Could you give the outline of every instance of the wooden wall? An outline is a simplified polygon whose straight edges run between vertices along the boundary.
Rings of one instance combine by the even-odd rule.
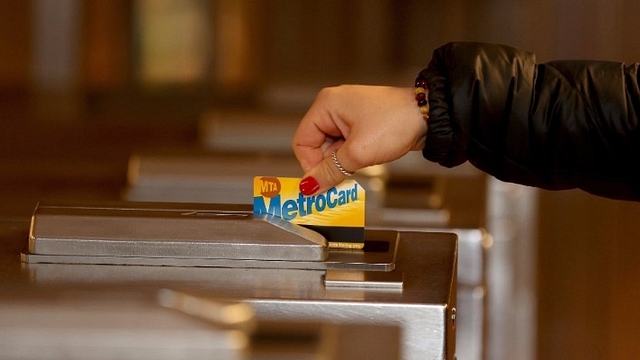
[[[28,83],[30,48],[29,30],[30,24],[29,2],[17,2],[9,0],[0,0],[0,86],[5,88],[10,87],[24,87]]]

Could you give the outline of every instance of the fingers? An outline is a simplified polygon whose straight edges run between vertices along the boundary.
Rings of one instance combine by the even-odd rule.
[[[308,118],[303,118],[299,125],[292,141],[292,149],[304,172],[308,171],[317,164],[322,161],[323,157],[324,149],[331,145],[330,139],[322,132],[317,129],[312,122],[304,120]]]
[[[320,91],[315,101],[300,122],[292,140],[292,149],[302,168],[306,172],[321,162],[327,150],[335,146],[339,146],[346,137],[348,133],[348,129],[331,111],[335,106],[333,102],[336,97],[331,95],[332,89],[327,88]]]
[[[342,159],[340,157],[340,152],[336,151],[335,159],[330,155],[325,157],[322,161],[305,173],[304,177],[300,184],[300,192],[304,195],[308,196],[323,192],[341,183],[348,176],[341,171],[339,165],[347,173],[351,172],[347,166],[342,163]]]
[[[340,169],[339,165],[348,172],[358,170],[368,166],[386,163],[398,159],[410,151],[421,149],[426,137],[427,125],[416,103],[414,89],[374,86],[349,85],[323,89],[301,121],[292,142],[294,152],[305,174],[300,187],[302,193],[308,195],[327,190],[343,181],[346,176]],[[330,155],[333,149],[337,150],[337,163]]]

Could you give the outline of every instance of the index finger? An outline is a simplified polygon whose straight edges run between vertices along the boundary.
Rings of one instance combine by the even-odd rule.
[[[306,172],[321,162],[324,158],[324,153],[335,144],[344,140],[344,135],[340,128],[327,112],[318,111],[312,106],[300,122],[292,140],[292,146],[294,153],[304,172]]]

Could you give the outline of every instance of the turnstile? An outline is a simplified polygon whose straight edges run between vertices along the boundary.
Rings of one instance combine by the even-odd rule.
[[[364,250],[329,249],[318,234],[298,226],[269,218],[254,218],[250,206],[176,203],[147,203],[123,202],[99,204],[39,204],[32,218],[28,250],[23,253],[24,268],[36,284],[51,287],[90,286],[100,289],[115,288],[143,291],[165,288],[199,298],[241,302],[252,305],[257,321],[292,322],[313,322],[370,326],[396,326],[400,328],[400,351],[403,359],[453,359],[455,354],[457,262],[457,236],[452,233],[367,230]]]

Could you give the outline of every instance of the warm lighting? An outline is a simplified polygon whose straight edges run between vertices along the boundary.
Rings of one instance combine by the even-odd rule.
[[[138,75],[141,82],[147,84],[178,83],[187,83],[196,82],[204,77],[209,67],[212,45],[208,6],[208,2],[200,0],[138,0],[135,6],[137,41],[139,54]]]

